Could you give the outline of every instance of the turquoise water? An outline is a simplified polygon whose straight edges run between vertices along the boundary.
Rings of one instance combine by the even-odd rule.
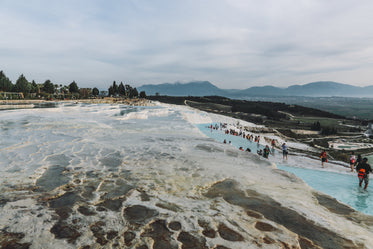
[[[292,167],[285,165],[277,165],[278,168],[293,173],[305,181],[311,187],[319,191],[329,195],[363,213],[373,215],[373,189],[373,177],[372,175],[370,185],[366,191],[358,186],[359,181],[356,173],[355,175],[337,173],[319,170]],[[253,154],[259,149],[263,149],[263,146],[257,147],[257,144],[241,137],[224,134],[224,131],[211,130],[208,126],[209,124],[201,124],[196,126],[205,134],[211,138],[223,143],[224,139],[232,142],[232,145],[238,148],[242,146],[246,151],[246,148],[250,148]],[[370,162],[373,163],[373,158],[371,158]]]
[[[358,186],[359,181],[358,180],[357,174],[351,175],[337,173],[318,170],[291,167],[284,165],[277,165],[278,168],[292,173],[303,179],[308,185],[317,190],[327,194],[348,205],[361,212],[371,215],[373,215],[373,211],[371,207],[373,207],[373,194],[371,193],[373,190],[371,185],[366,191]],[[371,181],[373,181],[371,176]]]
[[[238,148],[242,146],[245,151],[248,147],[250,149],[252,153],[256,153],[258,151],[256,150],[264,149],[264,146],[260,145],[259,146],[253,141],[251,141],[239,136],[228,135],[224,134],[224,129],[221,131],[211,130],[211,129],[207,127],[212,124],[198,124],[197,126],[200,130],[202,132],[206,135],[218,141],[223,143],[224,139],[226,140],[227,144],[228,144],[230,140],[233,146]],[[213,127],[215,124],[217,123],[213,123]],[[263,138],[261,138],[261,141],[263,141]]]

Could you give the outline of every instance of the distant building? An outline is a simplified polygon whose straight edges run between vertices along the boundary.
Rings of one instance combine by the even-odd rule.
[[[373,123],[369,123],[368,125],[368,129],[365,133],[366,136],[369,137],[373,137]]]
[[[92,89],[90,88],[80,88],[79,91],[81,97],[83,98],[87,98],[91,95]]]
[[[2,92],[1,90],[0,95],[0,99],[10,100],[13,99],[24,99],[24,96],[22,92]]]
[[[104,97],[108,96],[108,91],[104,90],[100,90],[102,91],[99,91],[99,95],[100,97]]]

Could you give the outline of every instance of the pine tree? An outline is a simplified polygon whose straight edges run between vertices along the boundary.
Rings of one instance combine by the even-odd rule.
[[[76,82],[74,80],[73,82],[69,84],[69,91],[72,93],[77,93],[79,92],[79,88]]]
[[[13,87],[14,87],[12,83],[9,79],[3,72],[4,71],[0,71],[0,91],[3,91],[8,92],[12,91]]]
[[[14,91],[17,92],[21,92],[23,93],[24,97],[28,97],[29,94],[31,90],[31,85],[27,80],[23,74],[21,75],[20,75],[16,82],[16,84],[14,86]]]
[[[99,92],[98,88],[94,87],[96,88],[93,88],[92,92],[93,96],[98,96],[99,94]]]
[[[43,91],[50,94],[54,94],[55,90],[55,86],[50,80],[46,80],[43,85]]]
[[[122,82],[119,84],[118,91],[119,95],[123,96],[127,95],[126,94],[125,88]]]

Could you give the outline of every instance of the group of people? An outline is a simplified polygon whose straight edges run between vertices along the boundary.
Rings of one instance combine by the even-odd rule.
[[[358,173],[359,185],[361,188],[362,186],[363,181],[364,183],[364,190],[368,187],[369,179],[369,172],[373,172],[372,168],[370,164],[368,164],[368,158],[364,158],[360,155],[359,154],[357,158],[356,157],[353,151],[351,154],[349,160],[351,171],[353,173],[356,166],[356,172]],[[323,150],[320,155],[322,167],[324,168],[324,163],[328,162],[327,158],[327,154],[325,150]]]
[[[369,178],[369,172],[373,172],[372,168],[370,164],[368,164],[368,158],[363,158],[360,154],[356,159],[354,152],[351,153],[349,160],[351,171],[353,173],[355,166],[358,173],[359,182],[359,186],[362,187],[362,183],[364,182],[364,189],[368,188]],[[247,134],[241,131],[238,132],[232,129],[228,130],[229,129],[225,130],[225,134],[229,134],[237,136],[241,136],[251,141],[255,141],[259,146],[260,136],[255,136]],[[272,152],[267,144],[264,149],[257,150],[257,154],[264,157],[268,159],[269,155],[274,152],[275,147],[276,143],[275,139],[272,139],[271,144],[272,148]],[[328,161],[326,150],[322,150],[320,154],[321,163],[322,169]],[[283,157],[283,161],[288,159],[288,147],[285,142],[281,145]],[[210,128],[216,130],[226,128],[226,124],[224,125],[221,124],[220,127],[216,125],[214,126],[211,125]],[[246,151],[251,152],[250,148],[247,148]],[[243,147],[238,148],[242,151],[244,151]],[[224,138],[224,143],[228,143],[227,142]],[[231,141],[228,142],[231,144]]]
[[[271,152],[269,147],[267,144],[263,150],[261,149],[257,151],[257,154],[261,156],[262,156],[267,159],[269,158],[269,154],[274,153],[272,152]]]
[[[365,157],[364,159],[360,154],[356,159],[354,152],[351,152],[350,158],[350,162],[351,172],[353,172],[355,167],[358,174],[359,182],[359,186],[362,187],[362,183],[364,182],[364,189],[366,189],[368,185],[369,181],[369,173],[372,172],[373,172],[372,169],[371,165],[367,163],[368,161],[369,160]]]
[[[362,183],[364,182],[365,186],[364,185],[364,190],[368,187],[369,179],[369,173],[372,172],[373,172],[372,169],[371,165],[367,163],[368,161],[367,157],[363,158],[361,162],[356,166],[356,170],[358,173],[359,182],[359,186],[362,187]]]

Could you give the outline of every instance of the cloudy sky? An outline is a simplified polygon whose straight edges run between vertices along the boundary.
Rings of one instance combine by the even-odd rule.
[[[369,0],[182,0],[54,0],[0,0],[0,68],[14,83],[21,73],[30,81],[43,82],[49,78],[53,83],[66,85],[75,80],[80,87],[93,87],[106,88],[115,80],[136,86],[181,81],[207,80],[222,88],[245,88],[261,85],[287,86],[322,80],[328,80],[360,86],[373,85],[373,1]]]

